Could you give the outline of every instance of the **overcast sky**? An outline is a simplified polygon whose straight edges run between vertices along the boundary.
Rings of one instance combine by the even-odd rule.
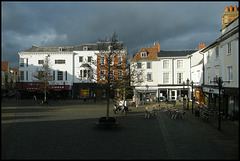
[[[112,35],[115,29],[118,35],[118,40],[123,42],[128,49],[130,54],[136,54],[141,47],[152,47],[154,42],[159,42],[161,46],[161,50],[174,50],[197,49],[200,42],[205,42],[207,46],[217,39],[221,35],[222,21],[221,17],[226,7],[233,6],[239,6],[238,1],[215,1],[209,2],[205,1],[191,2],[187,1],[183,2],[179,1],[167,2],[156,1],[148,2],[137,1],[129,2],[96,2],[55,2],[43,2],[14,2],[2,1],[2,16],[1,20],[2,30],[2,61],[9,61],[11,67],[18,67],[19,58],[17,53],[29,48],[34,44],[40,46],[71,46],[80,45],[86,43],[93,43]]]

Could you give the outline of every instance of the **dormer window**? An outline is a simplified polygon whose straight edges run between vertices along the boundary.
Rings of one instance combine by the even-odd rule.
[[[83,46],[83,50],[86,51],[88,50],[88,46]]]
[[[141,52],[141,57],[147,57],[147,52]]]
[[[60,47],[59,50],[60,51],[62,52],[62,47]]]

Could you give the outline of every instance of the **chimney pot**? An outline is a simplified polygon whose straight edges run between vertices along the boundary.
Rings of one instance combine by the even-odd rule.
[[[158,52],[160,52],[160,43],[158,43]]]
[[[230,6],[229,8],[230,12],[233,11],[233,6]]]
[[[225,12],[228,12],[228,7],[226,7],[225,10]]]
[[[234,11],[237,11],[237,6],[234,6]]]
[[[205,43],[199,43],[199,50],[200,50],[206,47]]]

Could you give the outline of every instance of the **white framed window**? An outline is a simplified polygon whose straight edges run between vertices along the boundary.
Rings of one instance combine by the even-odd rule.
[[[65,64],[65,60],[64,60],[58,59],[60,60],[55,60],[55,64]]]
[[[151,62],[147,62],[147,69],[151,69]]]
[[[105,80],[105,70],[100,70],[100,80]]]
[[[169,60],[163,60],[163,68],[165,69],[169,68]]]
[[[227,45],[227,55],[230,55],[231,53],[231,43],[230,41]]]
[[[38,60],[38,64],[44,64],[44,60]]]
[[[141,57],[147,57],[147,52],[141,52]]]
[[[117,78],[118,80],[122,80],[123,76],[123,70],[118,70],[117,74]]]
[[[110,80],[114,80],[114,70],[110,70]]]
[[[177,73],[177,83],[179,84],[183,83],[183,73]]]
[[[147,81],[152,81],[152,73],[147,73]]]
[[[105,65],[105,58],[106,57],[102,56],[100,58],[100,65],[103,66]]]
[[[164,84],[169,83],[169,73],[163,73],[163,82]]]
[[[91,62],[92,61],[92,57],[90,56],[88,56],[88,62]]]
[[[91,78],[91,70],[80,70],[80,78],[82,79],[83,78],[88,79],[86,78]]]
[[[183,68],[183,60],[177,60],[177,68]]]
[[[58,71],[57,76],[58,80],[63,80],[63,71]]]
[[[20,80],[24,80],[24,71],[20,71]]]
[[[119,66],[123,64],[123,61],[122,56],[118,56],[117,59],[117,65]]]
[[[229,81],[233,81],[233,67],[231,66],[227,66],[227,80]]]
[[[79,56],[79,62],[83,62],[83,56]]]
[[[109,57],[110,61],[109,59],[110,63],[110,66],[113,66],[114,64],[114,57],[112,56]]]
[[[142,67],[142,63],[137,63],[137,69],[141,69]]]
[[[24,58],[20,58],[20,67],[24,67]]]

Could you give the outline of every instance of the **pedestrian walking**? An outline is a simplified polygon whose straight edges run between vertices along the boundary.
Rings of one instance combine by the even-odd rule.
[[[33,99],[36,103],[37,102],[37,98],[35,94],[33,97]]]
[[[113,112],[114,112],[115,115],[117,111],[117,102],[114,106]]]

